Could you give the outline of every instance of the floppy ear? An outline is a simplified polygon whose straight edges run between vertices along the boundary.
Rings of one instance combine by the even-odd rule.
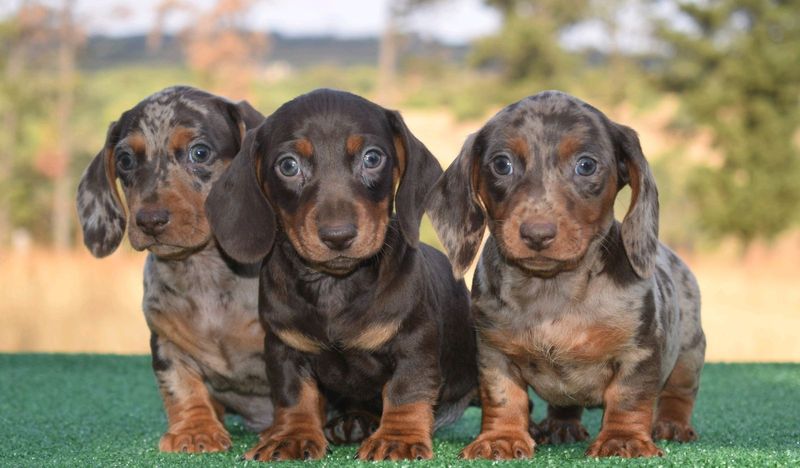
[[[387,117],[394,134],[394,144],[399,162],[401,176],[395,199],[395,208],[402,233],[407,243],[413,247],[417,247],[419,242],[419,229],[425,206],[425,197],[442,172],[441,166],[437,160],[424,145],[411,133],[398,111],[387,111]]]
[[[264,116],[246,101],[244,100],[234,103],[226,100],[228,115],[237,124],[242,141],[244,138],[247,130],[256,128],[265,120]]]
[[[480,246],[486,224],[486,213],[476,194],[475,166],[478,151],[475,146],[476,134],[472,134],[465,142],[460,153],[436,183],[428,196],[427,212],[431,218],[434,227],[447,252],[453,266],[453,272],[457,278],[462,277],[476,255]]]
[[[257,140],[257,130],[249,130],[240,150],[224,173],[214,184],[205,202],[205,210],[213,232],[224,251],[237,261],[244,263],[253,263],[259,261],[268,254],[274,241],[276,225],[274,211],[261,190],[257,175],[258,167],[256,163],[258,147]]]
[[[636,132],[627,126],[612,123],[614,141],[620,166],[621,180],[626,181],[631,187],[631,204],[622,222],[621,234],[624,247],[630,263],[639,278],[648,278],[653,272],[656,259],[658,244],[659,203],[656,183],[644,156]]]
[[[82,228],[85,245],[95,257],[101,258],[110,254],[118,247],[123,237],[126,226],[126,219],[125,210],[116,183],[116,169],[113,158],[113,148],[118,138],[118,126],[116,121],[109,126],[104,146],[94,158],[83,174],[78,185],[77,198],[77,208],[79,221]]]

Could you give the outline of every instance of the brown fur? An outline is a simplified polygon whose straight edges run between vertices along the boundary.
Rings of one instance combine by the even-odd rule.
[[[346,141],[346,150],[347,154],[351,155],[355,155],[361,150],[364,143],[364,139],[363,136],[357,135],[350,135]]]
[[[428,402],[418,402],[396,405],[387,397],[384,390],[384,406],[379,428],[359,447],[356,457],[360,460],[390,460],[394,461],[407,459],[414,460],[431,459],[433,455],[432,446],[432,436],[434,421],[433,405]]]
[[[295,149],[297,150],[298,154],[304,157],[309,158],[313,156],[314,152],[314,148],[312,143],[307,139],[300,139],[295,141]]]

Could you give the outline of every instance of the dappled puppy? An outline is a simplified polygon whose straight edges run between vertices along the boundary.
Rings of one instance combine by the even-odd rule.
[[[430,193],[429,213],[459,275],[463,273],[476,254],[486,225],[491,230],[476,270],[472,289],[473,309],[478,331],[479,370],[483,416],[480,436],[461,453],[466,458],[523,458],[533,455],[534,438],[541,443],[575,442],[589,438],[580,418],[584,407],[604,406],[602,429],[587,451],[587,455],[632,457],[662,455],[652,439],[687,441],[697,438],[690,421],[704,358],[705,340],[700,321],[700,294],[692,273],[676,255],[658,241],[658,203],[656,185],[633,129],[612,122],[595,108],[569,95],[549,90],[504,108],[465,143],[462,151]],[[548,403],[548,416],[537,425],[529,424],[528,385]],[[614,219],[613,206],[618,191],[627,184],[631,187],[631,204],[621,224]]]
[[[86,246],[97,258],[107,256],[119,246],[127,225],[129,240],[135,249],[150,251],[145,265],[143,309],[151,334],[152,361],[169,423],[158,447],[163,451],[207,452],[227,450],[232,443],[222,421],[226,408],[243,416],[246,426],[260,431],[272,422],[272,408],[262,356],[264,334],[257,315],[257,265],[236,262],[222,253],[213,238],[203,205],[214,181],[222,174],[239,150],[245,131],[263,122],[263,117],[246,102],[235,103],[191,87],[171,87],[152,95],[121,115],[109,128],[105,145],[87,168],[79,184],[77,204]],[[122,198],[116,189],[119,181],[129,213],[127,222]]]
[[[317,90],[284,104],[258,128],[248,133],[241,153],[213,189],[206,204],[212,227],[223,248],[233,257],[246,262],[264,258],[260,279],[260,316],[266,329],[265,352],[268,378],[274,383],[275,421],[245,458],[258,460],[319,459],[328,447],[322,431],[326,402],[352,411],[368,412],[380,418],[380,424],[358,449],[358,458],[374,460],[432,458],[431,436],[435,428],[458,419],[475,392],[477,377],[474,336],[466,286],[454,279],[447,257],[418,240],[425,195],[442,171],[436,159],[408,130],[400,115],[352,94],[330,90]]]

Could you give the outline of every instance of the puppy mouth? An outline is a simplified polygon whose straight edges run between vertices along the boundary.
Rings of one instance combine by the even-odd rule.
[[[315,265],[318,269],[324,272],[339,276],[348,274],[358,267],[362,260],[363,259],[343,256],[337,256],[335,258],[321,262],[316,262]]]
[[[579,263],[579,259],[568,259],[564,260],[547,257],[540,255],[531,257],[511,259],[513,263],[532,275],[547,278],[552,277],[562,272],[571,270],[577,267]]]
[[[160,258],[168,260],[182,260],[203,249],[206,245],[207,241],[192,245],[178,245],[160,241],[157,236],[150,236],[147,240],[139,245],[133,245],[137,251],[147,250]]]

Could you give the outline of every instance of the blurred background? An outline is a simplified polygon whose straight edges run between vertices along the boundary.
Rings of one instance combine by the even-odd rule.
[[[103,144],[108,124],[147,95],[174,84],[192,84],[236,100],[245,98],[265,114],[292,97],[319,87],[343,88],[402,111],[411,129],[446,165],[455,157],[465,137],[503,106],[544,89],[561,89],[582,98],[638,131],[658,181],[661,204],[661,239],[683,255],[698,276],[704,297],[703,321],[708,337],[709,361],[800,361],[800,73],[800,0],[682,1],[672,0],[373,0],[369,1],[249,0],[19,1],[0,2],[0,351],[148,353],[149,334],[140,310],[144,253],[136,253],[125,242],[113,256],[97,261],[83,247],[74,204],[77,179]],[[439,244],[426,222],[422,238]],[[616,208],[620,218],[627,207],[624,195]]]

